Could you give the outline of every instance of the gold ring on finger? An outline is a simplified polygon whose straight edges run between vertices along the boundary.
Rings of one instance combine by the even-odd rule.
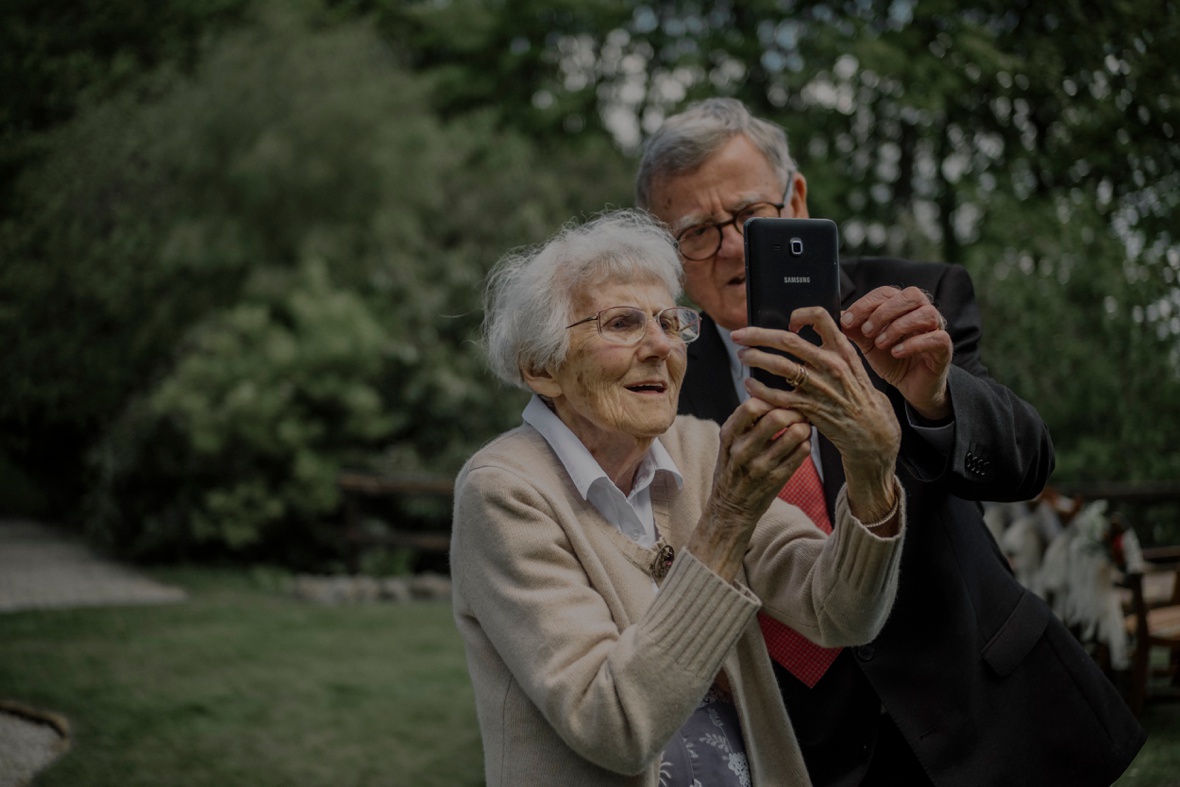
[[[798,371],[791,383],[794,388],[800,388],[807,382],[809,375],[809,371],[807,367],[801,364],[798,367]]]

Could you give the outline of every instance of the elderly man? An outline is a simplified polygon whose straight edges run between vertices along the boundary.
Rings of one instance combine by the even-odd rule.
[[[990,377],[980,358],[981,324],[969,275],[958,266],[883,258],[844,259],[841,265],[842,331],[861,351],[876,386],[888,395],[904,431],[897,472],[906,490],[911,531],[905,544],[896,605],[883,630],[871,645],[823,650],[767,620],[763,624],[778,683],[815,785],[1108,785],[1124,771],[1146,736],[1109,682],[1041,600],[1017,583],[984,525],[979,501],[1031,499],[1041,490],[1055,464],[1049,433],[1035,409]],[[742,225],[751,216],[808,217],[806,180],[792,162],[782,128],[752,116],[739,101],[713,98],[670,118],[646,144],[637,179],[637,202],[666,223],[679,241],[687,294],[705,313],[700,339],[690,347],[679,409],[722,422],[751,390],[744,361],[757,351],[739,348],[729,335],[747,324]],[[844,476],[823,436],[812,441],[814,454],[783,491],[793,501],[810,488],[820,500],[812,518],[825,518]],[[802,369],[783,372],[807,381]]]

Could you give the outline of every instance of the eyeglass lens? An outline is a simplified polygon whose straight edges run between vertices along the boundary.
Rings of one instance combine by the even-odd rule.
[[[716,253],[721,247],[724,227],[732,224],[740,234],[744,234],[744,222],[751,218],[776,217],[781,216],[781,208],[773,203],[764,202],[753,204],[738,212],[730,220],[723,222],[697,225],[684,230],[677,239],[681,254],[688,259],[706,259]]]
[[[636,307],[613,307],[600,312],[598,318],[599,331],[603,338],[613,343],[626,345],[638,343],[646,334],[649,316]],[[699,334],[699,314],[685,307],[673,307],[661,311],[655,316],[659,325],[670,338],[677,338],[686,342],[692,342]]]

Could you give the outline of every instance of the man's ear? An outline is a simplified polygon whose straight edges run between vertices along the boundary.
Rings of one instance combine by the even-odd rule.
[[[809,214],[806,201],[807,191],[807,185],[805,177],[799,172],[795,172],[792,180],[790,193],[787,196],[787,203],[791,209],[791,215],[796,218],[809,218]]]
[[[538,395],[552,399],[561,395],[562,391],[561,386],[549,368],[539,369],[532,369],[521,367],[521,373],[527,385]]]

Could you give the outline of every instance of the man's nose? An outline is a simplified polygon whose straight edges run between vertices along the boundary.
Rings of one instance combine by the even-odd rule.
[[[731,222],[721,227],[721,231],[722,241],[717,253],[718,256],[730,257],[735,256],[744,257],[744,237],[735,222]]]

